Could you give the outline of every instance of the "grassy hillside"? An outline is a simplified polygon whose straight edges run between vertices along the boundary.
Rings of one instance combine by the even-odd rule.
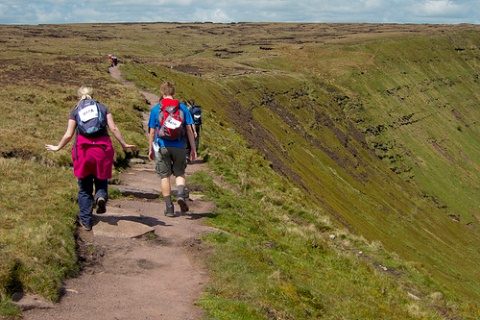
[[[424,192],[426,197],[430,197],[447,214],[462,224],[478,226],[478,207],[480,203],[478,192],[480,150],[479,145],[478,104],[480,96],[478,91],[480,87],[479,70],[480,49],[478,45],[478,34],[474,32],[463,32],[426,38],[408,38],[397,41],[385,41],[365,46],[364,50],[372,55],[375,62],[373,66],[363,73],[356,71],[343,79],[342,83],[354,92],[358,92],[358,98],[365,103],[365,113],[362,117],[370,117],[375,127],[382,129],[369,136],[371,144],[392,144],[395,150],[384,151],[377,147],[376,152],[388,162],[391,169],[402,175],[414,180]],[[401,166],[395,164],[397,160],[401,161]]]
[[[210,264],[214,278],[202,304],[213,318],[232,319],[390,318],[397,319],[478,318],[480,292],[478,206],[478,110],[478,28],[470,26],[239,24],[135,24],[19,27],[2,27],[0,39],[5,46],[0,53],[0,81],[5,84],[6,117],[1,117],[2,156],[21,163],[28,166],[55,167],[69,163],[68,151],[52,156],[42,152],[43,142],[60,139],[76,87],[86,82],[98,89],[97,98],[111,107],[129,141],[145,146],[137,110],[144,108],[137,93],[113,82],[105,71],[104,55],[112,51],[120,57],[122,73],[139,86],[158,93],[159,84],[167,78],[177,83],[179,97],[196,99],[205,109],[204,153],[210,156],[212,167],[232,186],[232,190],[219,190],[207,176],[195,178],[219,205],[219,215],[211,222],[224,231],[208,238],[216,250]],[[72,221],[75,204],[69,201],[60,212]],[[72,271],[73,255],[56,265]],[[12,274],[15,258],[7,260],[4,275]],[[25,139],[15,139],[19,128],[29,133]],[[24,272],[26,289],[45,293],[29,283]],[[35,116],[21,122],[35,105]],[[47,293],[54,297],[55,285],[50,285]],[[67,171],[62,178],[73,182]],[[45,212],[58,212],[53,205]],[[14,182],[17,178],[14,173],[7,181]],[[338,241],[329,240],[332,233]]]

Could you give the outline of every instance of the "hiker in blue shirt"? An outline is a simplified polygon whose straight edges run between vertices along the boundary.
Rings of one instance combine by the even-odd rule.
[[[171,217],[175,216],[174,206],[171,199],[170,175],[174,175],[177,188],[177,201],[183,214],[189,210],[186,200],[188,200],[185,188],[186,182],[185,178],[186,158],[186,137],[193,146],[195,144],[194,135],[192,128],[193,122],[192,117],[186,106],[173,97],[175,93],[175,88],[173,84],[169,82],[165,82],[160,87],[162,98],[159,103],[152,108],[150,112],[149,123],[149,159],[155,159],[156,167],[156,172],[161,176],[161,189],[163,197],[165,201],[165,215]],[[193,147],[190,153],[190,158],[194,160],[197,156],[196,151]]]

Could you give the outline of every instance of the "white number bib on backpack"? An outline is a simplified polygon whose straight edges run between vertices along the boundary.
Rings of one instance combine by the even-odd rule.
[[[98,118],[98,109],[96,105],[94,104],[87,107],[85,107],[81,110],[79,111],[79,115],[80,119],[82,122],[86,122],[94,118]]]
[[[164,123],[164,126],[169,129],[175,129],[179,128],[182,124],[182,122],[177,120],[170,116],[168,116]]]

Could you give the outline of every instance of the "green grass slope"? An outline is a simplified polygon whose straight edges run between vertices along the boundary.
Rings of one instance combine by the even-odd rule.
[[[479,116],[478,105],[480,96],[478,90],[480,86],[479,69],[480,49],[478,45],[479,38],[477,33],[472,31],[425,38],[407,38],[396,41],[387,41],[366,45],[363,50],[372,55],[375,64],[366,69],[364,73],[354,72],[342,80],[342,84],[358,94],[358,98],[365,103],[365,116],[371,118],[374,126],[383,126],[381,130],[370,136],[371,144],[391,143],[395,150],[389,151],[376,150],[381,157],[385,157],[390,167],[400,173],[407,172],[425,193],[425,195],[437,200],[438,204],[447,214],[465,224],[478,225],[478,209],[479,205],[478,190],[479,173],[478,168],[480,156],[479,139],[480,129],[478,123]],[[401,160],[403,168],[396,165],[396,160]]]

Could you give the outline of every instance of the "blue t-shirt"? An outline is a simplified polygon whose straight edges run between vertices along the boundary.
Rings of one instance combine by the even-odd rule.
[[[170,140],[162,139],[156,136],[154,141],[161,147],[167,147],[186,148],[186,139],[187,139],[186,135],[176,140]],[[160,108],[160,104],[158,103],[150,110],[149,125],[148,123],[149,128],[156,129],[160,127],[159,118]],[[183,113],[184,117],[184,125],[192,125],[193,121],[192,117],[186,105],[180,102],[180,109]]]

